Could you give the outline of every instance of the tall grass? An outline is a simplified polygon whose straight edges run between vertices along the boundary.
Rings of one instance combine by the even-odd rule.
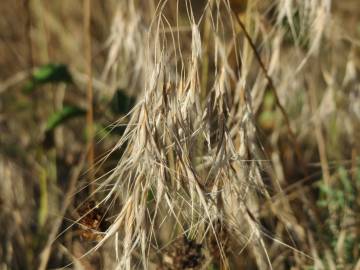
[[[130,56],[138,49],[129,63],[140,61],[136,86],[143,90],[123,138],[116,147],[127,146],[114,171],[102,185],[112,185],[112,189],[105,194],[104,205],[117,197],[123,203],[118,215],[99,246],[116,232],[123,241],[119,248],[119,258],[118,269],[130,269],[140,261],[147,270],[154,256],[183,236],[202,245],[203,250],[215,249],[197,266],[214,264],[221,268],[228,269],[235,259],[229,253],[248,253],[259,270],[271,268],[275,258],[269,252],[271,245],[291,253],[294,259],[284,258],[310,264],[314,257],[307,251],[298,248],[295,242],[284,241],[274,233],[269,232],[261,222],[260,208],[264,204],[273,204],[269,190],[275,189],[283,198],[276,207],[270,205],[274,222],[289,232],[289,239],[294,237],[304,241],[304,230],[298,224],[289,201],[284,197],[277,176],[267,184],[262,175],[274,173],[264,152],[255,118],[266,92],[270,92],[276,100],[275,105],[281,112],[280,121],[288,134],[290,146],[304,176],[308,173],[293,130],[300,132],[295,126],[296,115],[291,122],[284,106],[292,102],[294,95],[306,96],[305,89],[309,89],[309,99],[314,106],[308,112],[302,107],[299,113],[315,115],[317,106],[315,96],[310,93],[320,85],[317,74],[305,72],[319,56],[329,33],[327,27],[331,22],[329,1],[283,1],[267,3],[249,3],[247,9],[242,14],[236,13],[228,1],[213,1],[198,3],[196,7],[190,1],[161,1],[148,9],[142,9],[131,1],[120,4],[115,25],[124,30],[112,42],[110,62],[119,57],[118,65],[126,65],[123,55]],[[330,186],[329,173],[320,116],[316,116],[314,121],[325,184]],[[164,236],[160,228],[173,225],[172,232]],[[121,79],[130,77],[126,72],[117,75]],[[305,194],[301,199],[313,204],[310,198]],[[167,264],[162,257],[159,263]],[[210,239],[217,243],[214,248]],[[171,263],[175,265],[176,259],[172,258]],[[316,85],[309,88],[310,81]]]
[[[121,137],[93,169],[93,156],[89,161],[88,182],[74,196],[74,187],[82,169],[86,150],[82,152],[78,167],[74,166],[59,214],[49,231],[43,244],[39,243],[41,269],[52,263],[52,246],[67,258],[54,261],[53,265],[91,269],[355,269],[360,268],[358,220],[360,180],[359,145],[356,139],[360,131],[358,59],[359,33],[346,28],[345,4],[324,0],[237,1],[233,0],[165,0],[143,1],[123,0],[112,4],[114,15],[106,44],[107,58],[100,68],[91,65],[91,20],[87,12],[86,33],[87,58],[83,64],[92,80],[88,80],[88,109],[100,95],[110,96],[119,88],[137,99],[136,105],[125,115],[116,120],[112,128],[125,127]],[[77,225],[82,231],[81,245],[69,241]],[[67,209],[71,216],[71,221],[59,228]],[[93,97],[91,89],[97,85],[106,84]],[[89,207],[81,210],[83,202],[97,200]],[[90,110],[87,123],[92,126],[92,118],[97,115]],[[92,263],[98,256],[102,258],[102,263]],[[111,139],[106,135],[99,144]],[[116,165],[110,164],[116,154]],[[91,186],[85,196],[86,185]]]

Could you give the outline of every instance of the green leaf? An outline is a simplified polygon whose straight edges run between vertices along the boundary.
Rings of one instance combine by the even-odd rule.
[[[75,117],[82,116],[86,114],[86,111],[78,107],[72,106],[66,106],[61,110],[56,112],[50,116],[47,122],[46,128],[46,132],[50,131],[54,129],[58,126],[62,124],[66,121]]]
[[[267,92],[264,97],[263,102],[265,110],[273,110],[273,108],[275,104],[275,98],[273,93],[271,92]]]
[[[51,64],[44,65],[40,67],[36,70],[33,73],[30,80],[25,84],[24,90],[27,94],[33,91],[36,87],[36,86],[41,85],[48,83],[61,83],[59,82],[69,83],[73,82],[72,77],[69,71],[67,66],[62,64],[57,64],[49,63]]]
[[[148,203],[152,202],[155,198],[155,196],[152,190],[150,189],[149,188],[147,195],[147,203]]]
[[[219,268],[216,264],[212,263],[209,267],[209,270],[219,270]]]
[[[118,89],[115,93],[110,102],[111,109],[113,113],[118,114],[127,114],[132,108],[135,105],[136,99],[127,95],[120,89]]]
[[[354,189],[352,185],[351,179],[349,177],[347,170],[342,166],[341,165],[338,169],[338,172],[340,180],[344,188],[347,193],[353,193]]]

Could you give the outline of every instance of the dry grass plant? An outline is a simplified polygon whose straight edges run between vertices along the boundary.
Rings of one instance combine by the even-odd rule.
[[[342,178],[336,167],[342,163],[354,184],[357,178],[360,133],[359,32],[346,29],[350,7],[337,1],[315,0],[240,1],[236,0],[123,0],[117,2],[109,38],[106,43],[107,55],[106,62],[95,61],[94,50],[104,53],[104,47],[91,42],[91,19],[88,12],[86,18],[86,59],[74,63],[71,69],[77,82],[89,89],[88,105],[100,95],[111,96],[119,87],[137,98],[137,103],[128,114],[112,125],[126,127],[119,142],[92,168],[94,156],[90,156],[90,195],[87,201],[97,200],[89,211],[72,218],[68,227],[60,227],[66,212],[76,212],[85,202],[75,205],[75,197],[87,188],[82,186],[75,192],[85,160],[86,149],[82,149],[79,164],[72,169],[69,185],[50,228],[44,226],[49,232],[38,258],[31,258],[22,263],[38,262],[41,269],[46,269],[55,245],[72,263],[65,267],[94,269],[86,259],[99,251],[104,260],[103,269],[325,269],[359,269],[360,260],[348,264],[345,252],[348,237],[359,238],[357,211],[360,201],[354,198],[354,208],[346,206],[341,211],[331,203],[319,210],[320,182],[325,190],[335,189]],[[18,212],[13,210],[0,213],[0,223],[7,228],[11,228],[11,222],[20,224],[17,232],[1,233],[2,245],[0,255],[8,260],[5,265],[16,265],[13,249],[27,246],[20,243],[30,233],[21,217],[32,214]],[[6,179],[0,202],[7,209],[16,204],[22,212],[31,211],[24,204],[27,195],[21,189],[19,198],[11,197],[12,178],[24,182],[24,177],[17,175],[14,166],[0,156],[0,177]],[[25,70],[8,79],[0,87],[0,95],[24,79],[37,58],[52,58],[56,54],[48,43],[42,41],[35,29],[33,42]],[[85,232],[93,237],[76,255],[62,240],[75,226],[84,227],[83,221],[94,209],[105,215]],[[116,166],[101,177],[95,178],[96,170],[115,152],[122,152]],[[67,33],[49,13],[44,14],[45,35],[54,32]],[[63,34],[60,45],[71,58],[79,53],[70,34]],[[46,48],[46,56],[36,56],[35,43]],[[47,98],[62,106],[64,91],[56,96]],[[271,119],[264,124],[261,119],[264,112],[271,113]],[[91,81],[78,70],[85,66]],[[66,12],[81,12],[81,8],[72,9],[66,6]],[[329,235],[336,236],[335,245],[328,239]],[[107,221],[104,229],[100,229],[103,219]],[[353,257],[360,254],[354,246]],[[324,201],[333,199],[328,192]],[[97,13],[87,0],[88,8]],[[88,122],[92,122],[94,116],[89,114]],[[41,169],[42,162],[33,162]],[[323,213],[330,222],[325,224]],[[359,193],[360,185],[354,185]]]

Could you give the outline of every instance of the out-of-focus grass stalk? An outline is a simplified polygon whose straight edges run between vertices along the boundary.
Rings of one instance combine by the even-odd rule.
[[[351,155],[352,159],[351,174],[351,178],[354,182],[356,181],[357,169],[357,162],[358,152],[355,146],[352,147]]]
[[[29,0],[23,0],[24,9],[26,13],[25,28],[26,41],[28,46],[28,69],[30,74],[32,69],[34,63],[33,62],[33,46],[31,36],[32,21],[31,18],[31,1]]]
[[[38,220],[39,226],[41,229],[44,225],[47,218],[48,212],[48,205],[47,178],[47,173],[45,169],[44,168],[40,168],[39,177],[40,197],[40,206],[38,214]]]
[[[314,116],[315,135],[316,137],[318,149],[323,176],[324,182],[327,187],[329,187],[331,183],[331,178],[330,174],[326,148],[326,141],[324,135],[322,131],[321,122],[318,115],[317,110],[318,103],[316,94],[314,89],[310,86],[310,88],[308,92],[309,96],[309,101],[311,110]]]
[[[263,61],[251,37],[244,24],[241,20],[237,13],[233,11],[236,21],[240,27],[254,54],[257,61],[267,80],[269,89],[271,90],[274,96],[276,104],[280,111],[284,119],[289,136],[294,146],[295,153],[300,163],[303,173],[307,176],[307,170],[306,165],[303,158],[300,147],[298,143],[294,132],[291,126],[289,117],[283,105],[281,104],[277,89],[275,85],[271,76],[269,75],[268,70]]]
[[[207,94],[207,89],[209,77],[209,44],[210,38],[211,24],[210,20],[205,20],[204,24],[203,33],[203,44],[202,51],[201,72],[201,81],[200,98],[201,106],[205,106],[206,102]],[[202,157],[204,152],[204,137],[199,136],[197,144],[198,146],[197,153],[196,153],[198,157]],[[211,3],[209,8],[210,10],[211,8]],[[205,173],[201,176],[205,176]]]
[[[209,51],[208,48],[210,40],[211,22],[210,20],[206,20],[204,21],[203,38],[203,48],[202,64],[201,85],[201,100],[204,104],[205,103],[206,97],[207,84],[209,77],[208,79],[209,67],[209,54],[208,56]]]
[[[95,178],[94,173],[94,137],[93,100],[92,71],[92,56],[91,33],[91,0],[84,0],[83,10],[84,14],[84,37],[85,51],[86,69],[86,73],[88,77],[87,88],[87,105],[86,126],[87,130],[88,150],[88,169],[90,186],[90,192],[94,191],[93,190],[92,184]]]

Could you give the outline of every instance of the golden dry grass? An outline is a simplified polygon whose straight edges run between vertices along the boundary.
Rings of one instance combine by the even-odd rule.
[[[359,229],[360,191],[359,137],[360,133],[359,40],[358,8],[355,0],[346,2],[325,0],[231,1],[223,0],[197,1],[122,1],[91,2],[88,7],[66,1],[53,3],[28,1],[3,5],[4,13],[23,14],[18,21],[10,15],[1,20],[4,35],[0,50],[1,58],[0,113],[1,142],[0,165],[3,190],[9,190],[1,194],[1,223],[6,229],[1,234],[0,269],[50,269],[64,267],[74,269],[357,269],[360,265]],[[74,84],[46,85],[27,96],[20,91],[33,68],[47,62],[67,64],[74,79]],[[47,116],[68,103],[87,109],[88,119],[74,119],[54,130],[50,150],[45,142],[49,135],[45,128]],[[109,99],[118,89],[136,98],[136,105],[119,116],[109,112]],[[84,131],[92,126],[97,131],[93,145]],[[85,158],[89,149],[93,149],[97,162]],[[102,127],[114,123],[110,127],[121,132],[119,136]],[[18,198],[12,197],[10,190],[18,190]],[[91,9],[91,21],[83,20]],[[95,114],[89,113],[91,103]],[[24,184],[31,192],[23,191]],[[14,54],[21,62],[14,62]]]

